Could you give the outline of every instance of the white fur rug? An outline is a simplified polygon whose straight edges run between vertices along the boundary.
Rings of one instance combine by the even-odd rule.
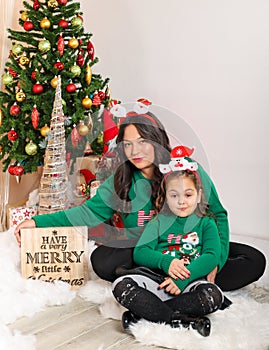
[[[0,288],[0,349],[17,350],[35,350],[35,337],[31,335],[22,335],[19,331],[11,332],[6,326],[20,317],[25,316],[31,316],[40,311],[49,305],[59,305],[69,303],[77,294],[82,298],[98,304],[102,315],[106,318],[111,318],[119,320],[124,309],[113,299],[110,283],[100,280],[92,273],[90,282],[76,292],[70,290],[69,285],[62,282],[51,284],[44,282],[23,279],[20,274],[20,252],[12,231],[0,233],[0,277],[1,281]],[[143,320],[132,326],[132,331],[137,341],[144,345],[154,345],[172,349],[187,350],[219,349],[226,350],[268,350],[269,344],[269,303],[260,303],[254,300],[249,294],[254,288],[254,284],[239,291],[225,293],[234,302],[230,308],[210,315],[212,326],[211,335],[207,338],[200,336],[196,331],[184,329],[172,329],[168,326],[151,323]],[[261,286],[269,289],[269,280],[267,286],[263,279]]]

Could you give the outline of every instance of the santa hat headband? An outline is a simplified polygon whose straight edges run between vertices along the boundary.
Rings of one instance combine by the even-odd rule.
[[[170,154],[171,158],[170,162],[167,164],[159,164],[159,168],[161,172],[161,173],[165,174],[165,178],[167,178],[167,176],[173,172],[187,170],[191,172],[197,177],[199,185],[201,185],[201,181],[199,176],[197,172],[196,171],[198,170],[198,166],[197,162],[187,159],[189,157],[193,154],[194,150],[194,148],[191,149],[186,146],[177,146],[173,148]]]

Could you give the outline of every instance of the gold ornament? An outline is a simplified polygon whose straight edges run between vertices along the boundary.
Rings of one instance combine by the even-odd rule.
[[[24,10],[21,14],[21,18],[24,22],[27,21],[28,17],[26,10],[25,12]]]
[[[57,86],[58,79],[56,75],[53,79],[51,79],[50,83],[53,88],[56,88]]]
[[[112,97],[111,91],[109,87],[108,85],[105,91],[106,98],[107,96],[110,101]]]
[[[24,90],[19,90],[16,94],[16,100],[19,102],[23,102],[26,98],[26,94],[22,91]]]
[[[97,143],[102,144],[103,142],[103,135],[104,137],[103,132],[102,132],[98,135],[97,139]]]
[[[71,38],[70,40],[69,38],[68,45],[69,47],[75,49],[79,46],[79,43],[77,39],[75,38]]]
[[[3,118],[3,112],[0,108],[0,126],[2,126]]]
[[[36,144],[32,142],[32,140],[25,146],[25,150],[28,155],[32,156],[36,154],[37,154],[37,150],[38,148]]]
[[[27,56],[21,56],[19,60],[19,63],[23,66],[25,66],[29,64],[30,60]]]
[[[3,149],[2,145],[0,145],[0,155],[2,153]]]
[[[43,29],[49,29],[51,25],[51,23],[47,17],[43,18],[40,22],[40,27]]]
[[[81,121],[78,128],[78,133],[82,136],[86,136],[89,132],[90,131],[87,125],[86,125]]]
[[[47,4],[50,9],[54,9],[58,7],[58,3],[57,0],[49,0]]]
[[[50,130],[50,129],[46,123],[40,130],[41,135],[44,137],[46,137],[48,134]]]
[[[92,70],[90,65],[88,63],[85,70],[86,71],[85,76],[85,80],[88,86],[89,84],[90,86],[92,75]]]
[[[82,106],[86,109],[90,109],[92,105],[92,101],[87,95],[84,99],[83,97],[82,104]]]

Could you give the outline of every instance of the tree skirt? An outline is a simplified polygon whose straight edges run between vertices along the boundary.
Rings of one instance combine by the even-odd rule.
[[[22,279],[20,272],[20,250],[17,245],[12,230],[0,234],[0,276],[1,280],[0,291],[0,349],[35,350],[35,337],[31,335],[22,335],[19,331],[11,332],[6,326],[24,315],[30,317],[50,305],[62,305],[68,303],[77,295],[84,299],[97,304],[103,317],[119,320],[124,309],[113,298],[110,283],[100,280],[92,273],[91,280],[76,292],[71,290],[69,285],[60,281],[54,284],[44,282]],[[229,308],[223,311],[218,311],[210,316],[212,326],[211,335],[205,339],[192,329],[173,329],[166,325],[160,324],[155,324],[142,320],[131,327],[132,332],[137,341],[144,345],[154,345],[172,349],[193,350],[213,349],[232,350],[267,350],[269,345],[269,303],[262,303],[255,301],[250,294],[255,290],[253,285],[234,292],[224,293],[234,302]]]

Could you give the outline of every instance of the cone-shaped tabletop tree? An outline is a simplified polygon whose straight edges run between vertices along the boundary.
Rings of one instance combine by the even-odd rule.
[[[101,154],[103,149],[102,136],[103,123],[100,109],[108,106],[111,99],[108,83],[108,79],[103,80],[100,75],[94,73],[93,66],[98,60],[94,54],[94,47],[91,40],[92,34],[85,33],[83,23],[83,15],[80,10],[80,4],[72,0],[29,0],[23,2],[25,8],[20,13],[19,23],[22,27],[21,31],[8,30],[11,43],[10,54],[5,66],[5,70],[2,76],[2,92],[0,92],[0,160],[2,159],[4,171],[8,170],[12,175],[20,175],[34,171],[42,164],[47,143],[54,98],[57,84],[57,76],[61,75],[62,89],[62,100],[64,108],[65,124],[65,137],[70,139],[66,146],[67,159],[71,159],[84,153],[85,146],[90,144],[93,154]]]

